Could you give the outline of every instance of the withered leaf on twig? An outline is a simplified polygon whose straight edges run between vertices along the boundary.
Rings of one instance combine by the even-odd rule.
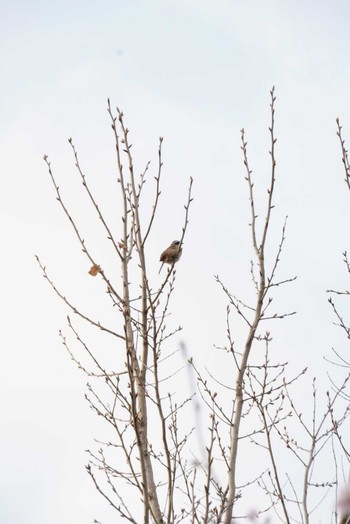
[[[91,267],[91,268],[88,273],[92,276],[96,276],[101,270],[101,267],[99,265],[95,264]]]

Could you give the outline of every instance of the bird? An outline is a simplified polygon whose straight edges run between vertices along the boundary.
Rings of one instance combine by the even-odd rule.
[[[160,256],[160,262],[162,262],[160,269],[158,274],[159,274],[164,264],[164,263],[174,265],[180,258],[182,254],[182,250],[181,246],[180,241],[176,240],[171,243],[171,244]]]

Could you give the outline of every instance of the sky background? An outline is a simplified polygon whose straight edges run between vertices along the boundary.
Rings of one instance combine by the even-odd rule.
[[[220,373],[220,363],[212,346],[225,343],[225,298],[212,277],[218,273],[230,289],[242,297],[252,294],[249,273],[250,248],[248,196],[241,157],[239,129],[246,128],[250,161],[256,183],[258,199],[265,196],[269,173],[268,147],[269,90],[276,85],[277,180],[272,245],[274,249],[285,214],[289,216],[286,245],[281,266],[281,277],[298,276],[298,281],[276,294],[277,311],[298,311],[298,315],[273,326],[275,349],[297,369],[306,366],[323,381],[329,366],[323,359],[333,347],[346,352],[346,342],[335,328],[325,289],[347,287],[347,276],[342,263],[342,252],[349,248],[350,195],[346,189],[334,118],[340,116],[350,142],[349,2],[345,1],[171,0],[162,1],[116,0],[55,2],[2,0],[0,16],[0,159],[1,187],[0,196],[2,255],[0,262],[2,315],[0,399],[0,520],[6,524],[91,523],[95,517],[108,523],[109,513],[84,471],[85,452],[100,429],[83,398],[85,380],[64,352],[57,334],[64,326],[67,310],[52,293],[35,263],[34,254],[39,254],[57,283],[68,294],[85,304],[98,303],[97,282],[86,274],[89,268],[57,203],[42,156],[48,154],[67,201],[88,227],[87,235],[97,233],[98,225],[89,217],[75,174],[67,138],[73,137],[90,183],[112,217],[114,210],[113,191],[114,161],[113,141],[106,109],[107,97],[125,112],[139,172],[147,160],[156,165],[158,136],[164,136],[164,180],[160,213],[148,255],[155,258],[153,279],[157,278],[159,253],[180,234],[189,176],[194,177],[194,201],[181,263],[178,267],[177,291],[173,306],[174,316],[184,329],[174,346],[182,339],[196,360]],[[349,304],[342,300],[345,314]]]

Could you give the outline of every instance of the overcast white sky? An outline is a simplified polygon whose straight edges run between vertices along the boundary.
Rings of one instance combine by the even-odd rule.
[[[189,175],[194,177],[194,201],[190,226],[178,272],[178,288],[173,309],[190,352],[205,365],[217,365],[212,345],[224,343],[226,302],[212,276],[218,273],[234,293],[249,294],[249,209],[240,152],[239,129],[246,127],[250,158],[258,188],[265,188],[268,175],[269,88],[276,85],[277,174],[275,224],[277,233],[285,215],[290,217],[281,276],[299,275],[296,283],[282,292],[278,303],[282,310],[298,310],[298,316],[274,326],[275,346],[297,367],[311,366],[313,374],[324,376],[327,367],[321,357],[333,346],[344,350],[344,342],[333,326],[325,288],[347,286],[340,253],[350,247],[348,231],[350,203],[345,187],[334,119],[340,115],[350,142],[349,1],[158,0],[42,1],[2,0],[0,16],[0,122],[1,222],[2,256],[0,261],[2,316],[0,399],[0,521],[7,524],[82,524],[109,516],[84,471],[85,451],[99,431],[99,421],[91,416],[83,398],[85,381],[63,351],[56,332],[64,325],[66,311],[41,277],[33,256],[38,253],[66,293],[79,293],[78,280],[85,291],[84,299],[95,301],[95,282],[87,274],[88,267],[55,200],[41,156],[48,154],[70,203],[78,196],[67,138],[73,136],[89,179],[111,214],[114,208],[110,188],[113,171],[113,147],[106,107],[106,97],[124,110],[133,139],[135,157],[141,170],[146,160],[156,161],[157,136],[164,136],[164,191],[156,237],[152,241],[157,274],[159,253],[179,234]]]

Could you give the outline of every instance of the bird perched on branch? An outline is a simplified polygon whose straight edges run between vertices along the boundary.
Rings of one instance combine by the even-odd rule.
[[[182,249],[180,245],[180,241],[177,240],[172,242],[170,246],[161,254],[160,258],[160,262],[162,262],[159,272],[159,274],[161,270],[164,264],[164,263],[173,265],[174,264],[179,260],[182,254]]]

